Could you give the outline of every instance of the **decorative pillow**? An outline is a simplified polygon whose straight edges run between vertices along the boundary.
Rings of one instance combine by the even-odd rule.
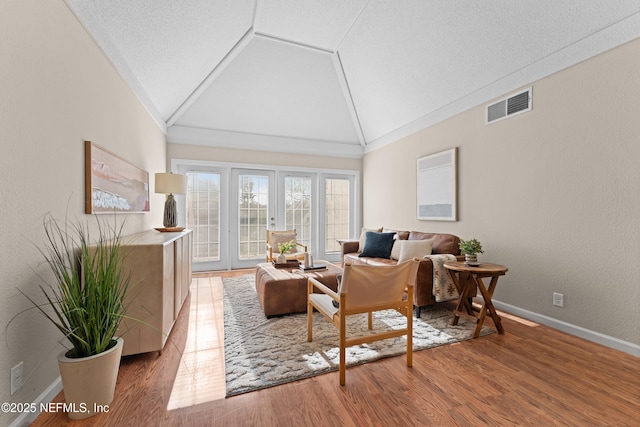
[[[395,239],[398,240],[407,240],[409,236],[410,232],[408,231],[402,231],[386,228],[381,229],[383,230],[379,230],[377,231],[388,232],[395,232],[396,234]]]
[[[390,258],[394,260],[398,260],[400,258],[400,254],[402,245],[406,240],[401,240],[396,238],[394,241],[392,249],[390,256]]]
[[[411,240],[401,241],[402,243],[400,247],[400,254],[398,258],[399,263],[415,258],[413,257],[421,258],[432,253],[432,247],[434,240],[432,239],[428,239],[424,240]]]
[[[364,228],[363,226],[359,240],[359,245],[358,252],[362,252],[364,248],[365,244],[366,237],[366,233],[370,231],[380,232],[382,231],[382,227],[380,227],[376,229],[368,228]]]
[[[394,232],[392,233],[396,233],[399,231],[397,230],[385,227],[383,227],[381,231],[380,229],[379,231],[387,233]],[[397,236],[394,236],[394,238],[397,238]]]
[[[359,255],[359,257],[366,257],[385,258],[389,259],[393,245],[393,238],[396,233],[385,233],[369,231],[366,234],[365,244],[363,250]]]

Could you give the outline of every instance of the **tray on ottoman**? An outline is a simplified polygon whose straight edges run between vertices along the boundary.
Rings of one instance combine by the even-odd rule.
[[[307,312],[307,283],[309,277],[313,277],[333,290],[337,292],[337,275],[341,273],[342,269],[329,262],[316,260],[315,264],[325,264],[327,269],[316,270],[303,272],[300,268],[284,269],[275,268],[273,264],[269,263],[258,264],[256,270],[256,291],[266,317],[270,317],[294,313]]]
[[[291,260],[283,263],[279,263],[276,261],[272,261],[272,265],[276,268],[278,269],[287,268],[296,268],[300,266],[300,262],[297,260]]]

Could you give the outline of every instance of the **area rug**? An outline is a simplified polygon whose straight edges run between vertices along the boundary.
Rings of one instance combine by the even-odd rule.
[[[226,384],[227,397],[339,370],[339,335],[337,329],[318,313],[314,313],[313,342],[307,342],[307,319],[305,313],[289,315],[267,319],[258,300],[253,275],[224,279],[224,333]],[[422,308],[420,319],[413,319],[413,342],[414,352],[471,338],[476,324],[461,318],[457,326],[450,326],[453,313],[445,308]],[[347,348],[347,366],[365,363],[392,356],[406,354],[406,337],[398,337]],[[374,313],[373,321],[374,331],[402,327],[406,320],[393,309]],[[367,315],[348,316],[348,335],[371,333],[367,328]],[[484,326],[480,335],[492,334],[492,329]]]

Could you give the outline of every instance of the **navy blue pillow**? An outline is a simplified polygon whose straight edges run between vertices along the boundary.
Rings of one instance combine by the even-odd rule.
[[[389,233],[367,231],[366,233],[365,242],[363,250],[359,255],[359,257],[366,257],[385,258],[389,259],[393,245],[395,232],[389,232]]]

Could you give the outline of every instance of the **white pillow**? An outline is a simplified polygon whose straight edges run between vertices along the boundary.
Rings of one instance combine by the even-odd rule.
[[[402,241],[400,248],[400,254],[398,260],[399,263],[409,260],[415,258],[413,257],[421,258],[432,253],[432,247],[434,240],[432,239],[427,239],[425,240],[408,240]]]
[[[400,256],[401,249],[403,242],[405,242],[408,240],[403,240],[395,239],[394,242],[391,253],[390,258],[393,260],[399,260]]]

